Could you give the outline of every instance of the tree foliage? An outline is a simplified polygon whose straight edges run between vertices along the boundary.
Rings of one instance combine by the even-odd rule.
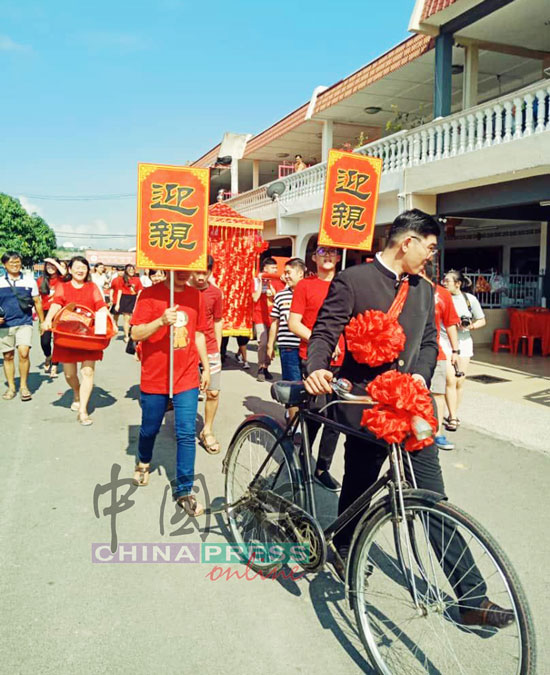
[[[17,199],[0,192],[0,254],[9,249],[19,252],[25,265],[29,265],[53,254],[56,247],[56,239],[55,234],[42,217],[36,214],[28,214]]]

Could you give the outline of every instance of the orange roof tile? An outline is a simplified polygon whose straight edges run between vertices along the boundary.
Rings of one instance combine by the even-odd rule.
[[[420,21],[422,21],[453,4],[457,0],[425,0],[423,9]]]

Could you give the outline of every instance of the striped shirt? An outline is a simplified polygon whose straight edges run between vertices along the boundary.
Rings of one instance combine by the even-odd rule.
[[[300,343],[300,338],[290,331],[288,327],[288,321],[293,294],[293,290],[286,286],[283,290],[278,292],[275,296],[273,305],[270,317],[279,321],[277,336],[277,342],[279,347],[288,348],[298,348]]]

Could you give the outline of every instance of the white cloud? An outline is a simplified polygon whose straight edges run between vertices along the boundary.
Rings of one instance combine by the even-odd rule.
[[[135,232],[129,233],[127,237],[113,237],[107,235],[120,234],[120,229],[115,228],[102,219],[95,219],[89,223],[83,224],[69,224],[63,223],[57,224],[50,224],[56,235],[58,245],[68,241],[72,242],[78,247],[83,246],[93,249],[119,249],[126,250],[130,247],[135,245]],[[102,233],[107,236],[101,237]]]
[[[20,195],[18,198],[20,202],[22,207],[27,211],[27,213],[31,215],[35,213],[44,217],[42,213],[40,213],[40,208],[36,205],[29,201],[24,195]]]
[[[26,52],[31,50],[30,46],[21,44],[16,42],[6,35],[0,35],[0,51],[13,52]]]

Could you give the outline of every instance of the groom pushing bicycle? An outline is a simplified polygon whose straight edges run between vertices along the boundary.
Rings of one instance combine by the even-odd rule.
[[[377,254],[373,262],[346,269],[333,280],[327,297],[320,311],[309,342],[305,388],[312,395],[330,394],[333,374],[329,369],[330,360],[341,334],[346,331],[346,355],[339,374],[353,383],[353,393],[364,394],[368,383],[385,371],[392,370],[408,373],[429,388],[438,353],[437,336],[434,314],[434,295],[432,286],[418,275],[437,250],[437,239],[441,229],[434,218],[416,208],[402,213],[393,221],[385,249]],[[513,612],[501,608],[486,597],[486,586],[461,537],[453,537],[446,550],[445,558],[458,598],[469,598],[469,607],[461,612],[462,623],[472,625],[484,625],[502,628],[514,620]],[[387,454],[385,447],[368,434],[364,438],[348,435],[345,444],[345,469],[338,511],[340,515],[376,480]],[[446,496],[437,447],[433,443],[410,454],[418,487]],[[356,428],[361,428],[362,406],[338,406],[341,423]],[[341,557],[346,558],[357,519],[353,519],[336,535],[335,542]],[[375,335],[382,318],[381,313],[396,318],[399,324],[385,335]],[[392,351],[388,345],[394,344],[398,333],[402,338],[400,346]],[[477,601],[472,600],[474,590]]]

